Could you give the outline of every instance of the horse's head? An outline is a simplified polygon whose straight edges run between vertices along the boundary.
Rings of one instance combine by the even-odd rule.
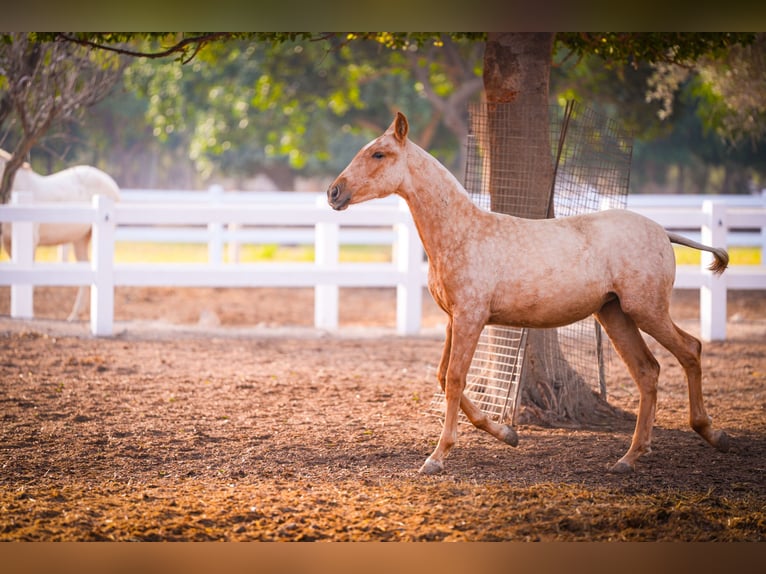
[[[327,190],[328,204],[336,210],[343,210],[351,204],[363,202],[371,199],[384,197],[396,192],[400,187],[407,173],[405,151],[407,142],[408,124],[406,117],[398,112],[395,119],[385,133],[362,148]]]

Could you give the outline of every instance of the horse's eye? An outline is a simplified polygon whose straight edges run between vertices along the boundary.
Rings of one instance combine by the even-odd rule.
[[[372,154],[372,158],[377,159],[383,159],[385,156],[383,152],[377,151]]]

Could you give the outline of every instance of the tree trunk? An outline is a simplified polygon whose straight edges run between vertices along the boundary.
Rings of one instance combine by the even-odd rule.
[[[24,158],[28,155],[37,139],[24,135],[19,143],[13,151],[11,158],[7,161],[3,170],[0,180],[0,203],[5,204],[10,201],[13,184],[17,170],[24,164]]]
[[[554,33],[489,33],[485,50],[484,81],[486,94],[489,149],[489,185],[492,211],[528,218],[553,217],[552,187],[554,174],[549,111],[549,82]],[[608,407],[567,362],[562,352],[556,329],[529,329],[521,385],[519,422],[551,424],[594,422]]]
[[[2,172],[2,176],[0,179],[0,204],[7,204],[10,200],[12,187],[16,172],[23,163],[18,157],[17,155],[13,155],[6,163]]]
[[[490,182],[491,207],[493,211],[531,218],[547,218],[553,173],[550,149],[549,110],[549,82],[554,33],[490,33],[486,44],[484,62],[484,83],[486,94],[491,157]],[[527,200],[521,204],[509,203],[521,195]]]

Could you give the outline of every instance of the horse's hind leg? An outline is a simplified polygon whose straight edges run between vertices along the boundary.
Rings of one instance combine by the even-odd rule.
[[[711,419],[706,412],[704,405],[702,389],[701,360],[701,344],[698,339],[679,328],[672,320],[668,314],[649,320],[640,316],[637,320],[640,328],[653,337],[676,357],[683,368],[687,379],[690,407],[690,426],[709,443],[720,451],[725,452],[729,449],[729,437],[724,431],[713,428]]]
[[[639,405],[635,429],[629,450],[609,471],[623,473],[633,471],[636,460],[642,455],[651,452],[651,436],[655,415],[657,392],[657,385],[660,369],[659,364],[647,346],[633,319],[622,310],[618,300],[613,300],[602,307],[595,315],[604,328],[617,352],[625,363],[631,376],[637,384],[639,392]]]
[[[89,290],[87,286],[82,285],[78,287],[77,295],[71,312],[67,319],[70,322],[77,320],[84,306],[89,293]],[[89,260],[88,253],[88,249],[90,238],[90,232],[87,235],[73,242],[75,257],[78,262],[86,262]]]

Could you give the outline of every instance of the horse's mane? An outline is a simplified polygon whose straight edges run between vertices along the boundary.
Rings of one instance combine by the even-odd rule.
[[[423,157],[440,171],[443,172],[452,183],[456,191],[470,200],[470,195],[458,178],[437,158],[411,140],[410,143],[417,153]]]

